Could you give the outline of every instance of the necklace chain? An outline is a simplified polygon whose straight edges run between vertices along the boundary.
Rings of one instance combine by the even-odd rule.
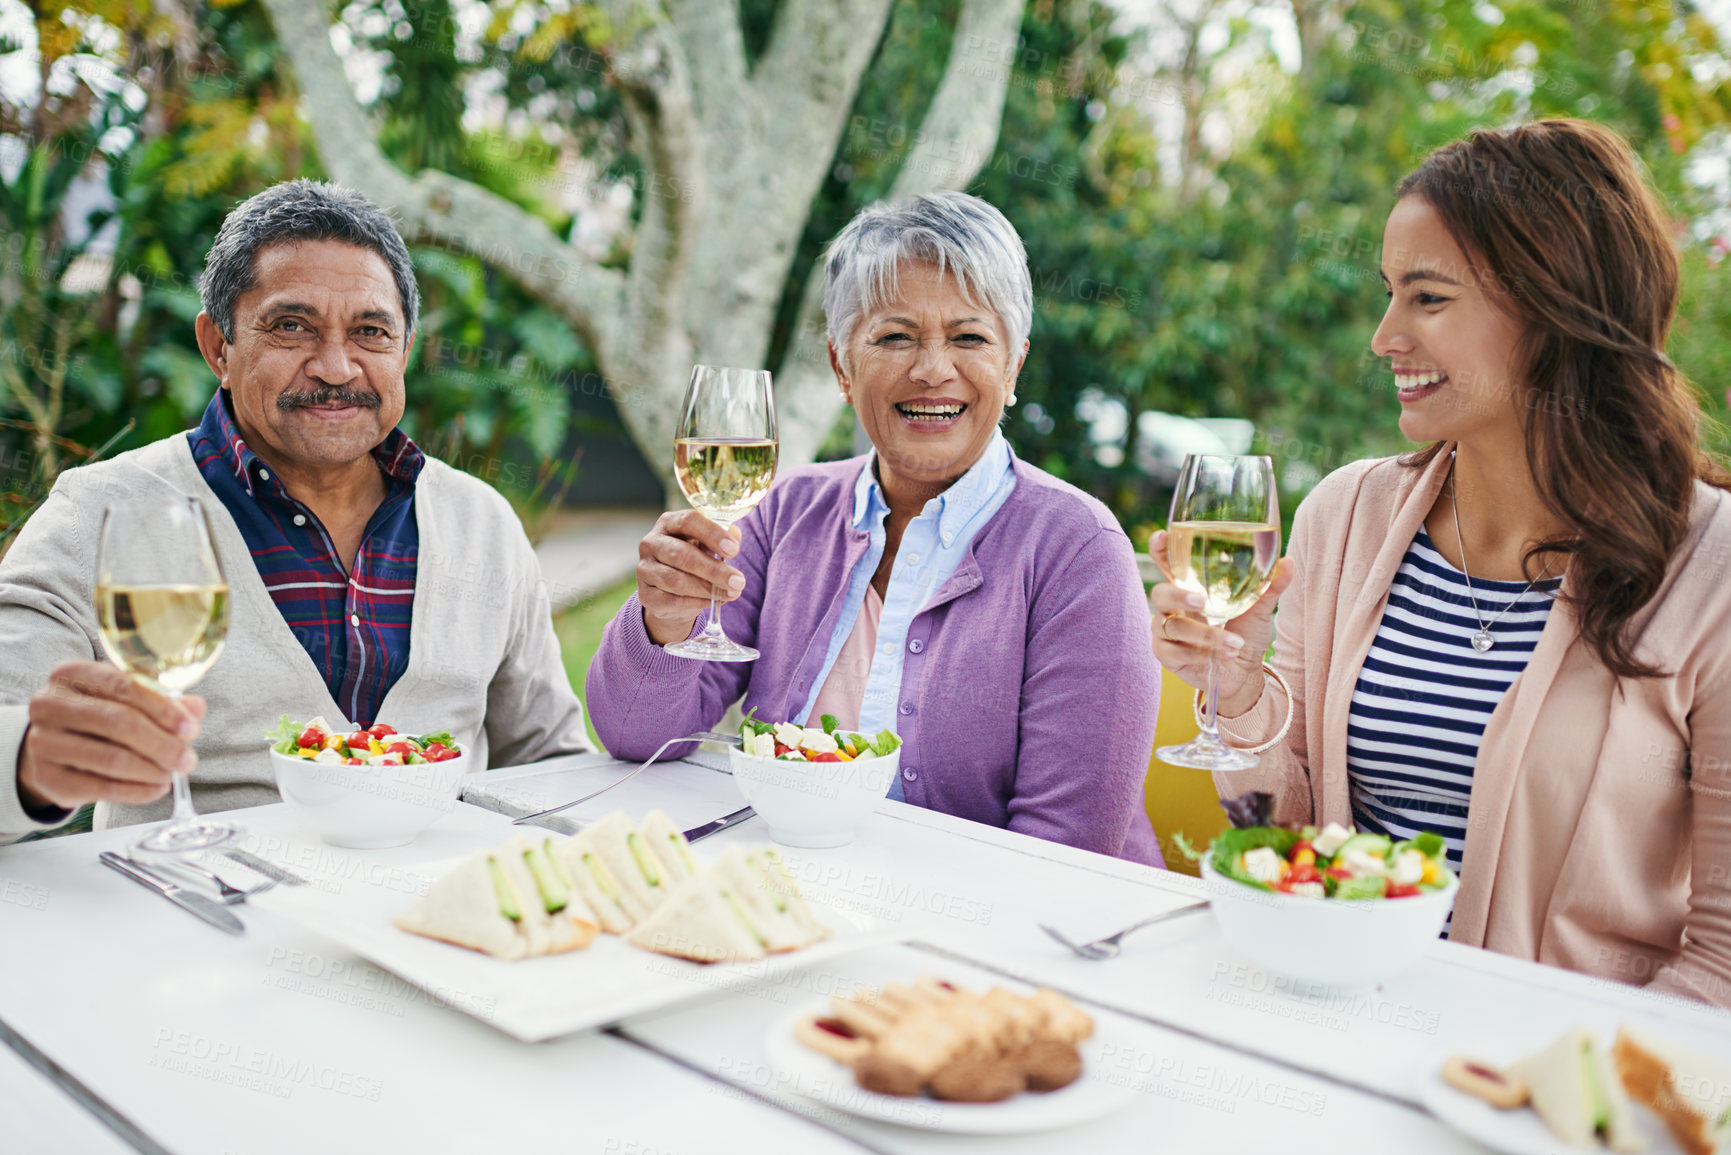
[[[1452,516],[1457,535],[1457,544],[1461,557],[1461,567],[1479,629],[1471,635],[1470,642],[1475,650],[1482,653],[1492,648],[1496,640],[1489,628],[1510,612],[1549,572],[1548,561],[1542,573],[1531,580],[1519,595],[1488,621],[1484,619],[1477,603],[1464,550],[1464,537],[1461,533],[1456,495],[1454,467],[1452,461],[1449,479],[1449,492]]]

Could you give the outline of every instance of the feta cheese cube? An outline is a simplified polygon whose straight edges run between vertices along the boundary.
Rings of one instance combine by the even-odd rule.
[[[1318,855],[1332,857],[1346,840],[1352,836],[1352,830],[1330,821],[1312,841],[1312,845]]]
[[[1257,847],[1244,853],[1242,857],[1242,869],[1249,876],[1257,881],[1273,884],[1281,879],[1281,861],[1278,853],[1269,847]]]
[[[774,742],[793,748],[798,748],[804,736],[804,732],[801,728],[790,723],[775,723],[773,729]]]
[[[1381,857],[1361,850],[1349,850],[1343,859],[1337,863],[1356,875],[1379,875],[1385,872],[1385,863]]]
[[[1389,873],[1390,881],[1397,884],[1415,885],[1423,878],[1425,856],[1417,849],[1407,849],[1397,854]]]
[[[806,728],[803,732],[802,740],[799,744],[807,751],[811,753],[832,753],[838,750],[839,746],[833,737],[821,729]]]
[[[331,732],[332,728],[326,720],[321,716],[316,716],[302,727],[303,732],[308,729],[311,729],[327,733]]]
[[[1326,897],[1326,891],[1323,883],[1313,881],[1294,884],[1287,893],[1301,897],[1322,898]]]
[[[759,733],[751,737],[751,747],[747,752],[759,757],[773,758],[775,754],[775,740],[772,734],[766,733]]]
[[[322,749],[310,760],[320,763],[330,763],[343,764],[343,757],[333,749]]]

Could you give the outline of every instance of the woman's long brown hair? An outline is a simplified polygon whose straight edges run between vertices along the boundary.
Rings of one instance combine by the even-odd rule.
[[[1624,141],[1611,130],[1583,121],[1557,118],[1507,129],[1482,131],[1435,151],[1398,186],[1397,196],[1420,195],[1436,210],[1491,297],[1526,326],[1510,372],[1524,406],[1524,436],[1531,473],[1545,506],[1570,529],[1529,549],[1523,561],[1530,575],[1540,552],[1560,551],[1571,555],[1571,603],[1583,637],[1609,669],[1624,677],[1662,676],[1665,671],[1636,659],[1627,623],[1656,593],[1688,529],[1696,479],[1731,489],[1731,479],[1699,445],[1699,401],[1664,351],[1677,300],[1681,272],[1667,217]],[[1440,442],[1406,458],[1421,467],[1441,450]]]

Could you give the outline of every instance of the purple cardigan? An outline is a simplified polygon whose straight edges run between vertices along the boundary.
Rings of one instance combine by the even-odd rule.
[[[1144,864],[1164,865],[1142,798],[1158,711],[1159,671],[1151,649],[1149,614],[1130,542],[1104,505],[1081,491],[1017,459],[1015,488],[1003,506],[971,541],[966,559],[910,624],[899,711],[904,795],[908,803]],[[823,665],[853,567],[867,551],[870,536],[850,525],[854,483],[869,457],[788,470],[745,520],[736,565],[747,578],[743,595],[720,610],[728,635],[763,652],[754,663],[702,662],[670,656],[649,639],[635,594],[608,625],[585,680],[591,719],[606,748],[625,761],[646,758],[668,738],[712,727],[740,695],[760,719],[784,720],[803,705]]]

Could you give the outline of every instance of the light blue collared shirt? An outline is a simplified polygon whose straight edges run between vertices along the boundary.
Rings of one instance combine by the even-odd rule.
[[[1007,500],[1016,482],[1009,447],[1001,431],[995,431],[980,459],[944,492],[931,499],[904,530],[883,603],[872,662],[860,707],[859,731],[869,734],[895,726],[908,630],[914,619],[965,558],[970,541]],[[875,476],[875,455],[862,469],[855,487],[852,516],[854,528],[870,532],[870,546],[851,573],[843,612],[839,617],[821,670],[799,717],[802,726],[856,623],[870,581],[883,556],[887,538],[885,522],[889,510]],[[904,791],[899,777],[892,782],[888,797],[902,801]]]

